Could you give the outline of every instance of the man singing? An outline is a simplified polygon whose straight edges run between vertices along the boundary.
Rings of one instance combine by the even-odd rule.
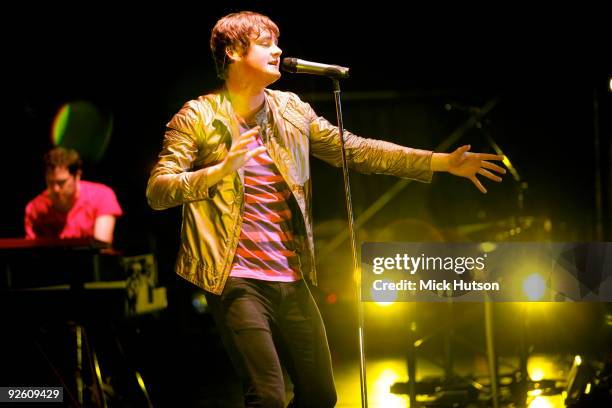
[[[246,407],[285,407],[285,390],[281,365],[285,366],[294,385],[293,407],[334,407],[336,398],[330,355],[323,322],[308,287],[316,284],[311,210],[310,154],[334,166],[341,166],[339,130],[292,93],[266,89],[282,76],[279,70],[281,50],[278,46],[279,28],[267,16],[247,11],[228,15],[220,19],[213,28],[210,44],[218,74],[224,81],[222,89],[187,102],[167,125],[162,151],[148,181],[147,196],[151,207],[158,210],[183,205],[182,239],[175,270],[182,277],[205,290],[208,303],[233,365],[243,381]],[[387,174],[429,182],[434,171],[445,171],[470,179],[482,192],[486,192],[476,173],[495,181],[502,181],[494,172],[505,173],[504,169],[488,161],[502,159],[498,155],[469,153],[469,146],[463,146],[449,154],[413,149],[382,141],[362,138],[345,132],[347,158],[351,167],[359,172]]]

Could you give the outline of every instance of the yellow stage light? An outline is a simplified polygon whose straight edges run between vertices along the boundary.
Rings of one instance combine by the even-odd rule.
[[[535,301],[539,300],[543,297],[545,290],[546,285],[544,280],[541,275],[537,273],[533,273],[526,278],[523,284],[523,291],[531,301]]]

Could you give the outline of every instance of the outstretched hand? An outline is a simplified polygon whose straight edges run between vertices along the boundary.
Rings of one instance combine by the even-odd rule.
[[[455,175],[467,178],[483,193],[488,192],[476,176],[478,174],[497,182],[501,182],[502,178],[491,172],[496,172],[504,175],[507,171],[502,167],[490,162],[490,160],[499,161],[503,160],[503,156],[494,154],[476,153],[469,152],[471,145],[465,145],[458,148],[453,152],[449,154],[448,161],[448,172]]]

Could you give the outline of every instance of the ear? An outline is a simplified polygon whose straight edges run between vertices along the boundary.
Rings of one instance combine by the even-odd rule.
[[[80,181],[82,174],[82,170],[77,170],[77,172],[75,174],[75,179],[76,181]]]
[[[232,48],[228,47],[225,49],[225,53],[227,57],[233,61],[239,61],[241,58],[241,56],[239,52]]]

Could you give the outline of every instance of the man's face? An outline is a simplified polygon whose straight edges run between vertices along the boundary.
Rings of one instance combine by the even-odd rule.
[[[257,78],[262,80],[267,83],[266,85],[273,83],[280,78],[281,74],[279,70],[280,62],[280,56],[282,51],[277,44],[277,39],[274,34],[268,31],[262,31],[258,37],[251,38],[249,49],[245,55],[241,57],[239,62],[241,66],[244,75],[251,78]]]
[[[71,175],[67,167],[56,167],[46,172],[46,182],[49,195],[54,207],[63,211],[68,211],[73,205],[76,199],[78,188],[78,183],[80,179],[80,171],[75,175]]]

